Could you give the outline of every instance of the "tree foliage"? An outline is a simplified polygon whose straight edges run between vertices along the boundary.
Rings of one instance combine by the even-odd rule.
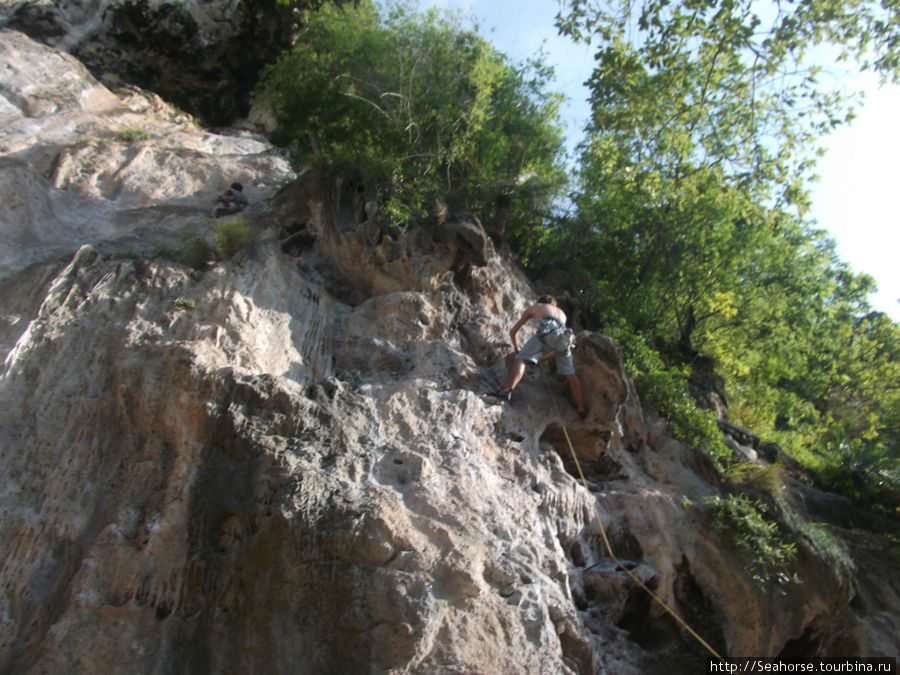
[[[532,208],[546,208],[567,180],[561,164],[562,136],[556,113],[561,97],[546,91],[552,72],[538,60],[517,68],[473,30],[464,30],[457,18],[434,11],[420,13],[398,3],[380,13],[372,3],[363,1],[354,9],[325,5],[311,17],[295,48],[265,74],[259,97],[273,107],[280,126],[275,140],[295,147],[301,162],[315,159],[333,165],[351,164],[361,168],[369,185],[382,191],[383,201],[402,212],[424,208],[435,197],[485,216],[497,194],[513,192],[528,196]]]
[[[872,63],[894,77],[896,62],[896,11],[880,17],[870,2],[803,3],[791,13],[784,6],[769,19],[768,29],[750,0],[693,0],[681,3],[653,0],[599,5],[573,0],[569,14],[559,17],[561,30],[577,39],[601,38],[590,82],[592,116],[582,156],[579,214],[603,240],[602,251],[616,251],[603,260],[613,278],[625,280],[624,292],[639,315],[632,317],[636,324],[657,323],[657,332],[673,334],[686,345],[693,342],[704,324],[735,313],[733,288],[753,281],[735,258],[772,255],[772,250],[798,243],[793,221],[806,215],[808,198],[804,185],[814,166],[809,152],[821,134],[846,120],[851,113],[840,93],[819,86],[820,66],[802,61],[807,51],[823,40],[840,40],[847,52],[863,56],[877,46]]]
[[[777,4],[764,16],[764,6],[747,0],[652,0],[604,3],[572,0],[558,18],[559,30],[576,40],[596,42],[595,68],[588,84],[592,114],[582,152],[574,213],[543,250],[545,265],[559,264],[563,257],[595,322],[624,326],[659,346],[673,369],[686,367],[701,350],[717,359],[727,382],[733,417],[762,433],[769,433],[824,471],[853,469],[870,482],[887,479],[897,484],[898,327],[867,305],[872,279],[852,273],[834,254],[833,244],[809,223],[807,183],[813,171],[817,139],[853,115],[846,93],[825,86],[826,74],[810,57],[817,45],[838,45],[840,58],[851,58],[896,82],[900,68],[900,17],[896,6],[859,0]]]

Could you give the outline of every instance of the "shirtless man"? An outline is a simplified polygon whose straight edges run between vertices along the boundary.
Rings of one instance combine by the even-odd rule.
[[[508,374],[506,386],[493,397],[509,402],[512,390],[521,382],[527,363],[537,364],[539,361],[554,355],[558,374],[566,376],[579,415],[584,419],[586,414],[580,382],[575,372],[572,354],[573,341],[565,326],[567,319],[566,315],[557,305],[554,297],[547,295],[540,297],[537,302],[526,310],[510,330],[510,336],[516,353],[516,359]],[[519,331],[528,321],[533,319],[538,321],[538,330],[525,344],[520,351],[517,335]]]

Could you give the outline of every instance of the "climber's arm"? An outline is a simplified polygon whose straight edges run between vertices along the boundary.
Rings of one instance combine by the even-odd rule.
[[[520,319],[516,322],[510,330],[509,334],[515,351],[518,352],[520,351],[517,335],[520,329],[524,326],[527,321],[535,316],[534,305],[524,312]]]

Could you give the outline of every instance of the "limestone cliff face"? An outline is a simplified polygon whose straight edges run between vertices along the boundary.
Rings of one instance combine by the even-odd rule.
[[[618,556],[717,649],[731,655],[897,655],[898,574],[883,574],[880,543],[847,532],[844,553],[830,553],[798,533],[797,584],[763,589],[745,573],[742,552],[682,498],[697,502],[721,488],[702,453],[669,437],[664,423],[642,407],[613,341],[598,334],[581,334],[575,358],[591,414],[579,421],[554,375],[531,372],[509,405],[492,405],[481,396],[503,379],[509,323],[532,301],[535,292],[513,262],[498,255],[473,217],[392,235],[359,217],[343,181],[320,173],[293,177],[285,161],[263,139],[205,133],[153,96],[111,94],[73,59],[11,31],[1,31],[0,89],[0,354],[4,358],[0,382],[0,576],[0,672],[579,673],[687,672],[702,661],[705,652],[609,559],[601,538],[601,522]],[[176,245],[183,234],[211,235],[206,215],[216,193],[233,179],[244,182],[252,202],[244,217],[260,235],[254,244],[200,272],[149,253],[162,243]],[[795,480],[784,508],[821,514],[837,501]],[[562,426],[568,428],[589,485],[577,481]],[[144,129],[145,140],[124,140],[122,127]]]
[[[161,0],[0,0],[0,25],[21,31],[36,39],[75,55],[97,77],[110,86],[133,84],[153,91],[209,124],[226,125],[247,114],[250,96],[261,68],[272,61],[293,41],[296,24],[292,9],[273,0],[181,0],[175,2]]]

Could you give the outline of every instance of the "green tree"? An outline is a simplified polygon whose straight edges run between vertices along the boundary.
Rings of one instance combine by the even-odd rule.
[[[687,372],[698,351],[714,356],[727,380],[733,418],[781,442],[826,473],[851,467],[871,485],[878,480],[898,485],[897,455],[897,325],[871,311],[866,298],[873,286],[870,278],[853,274],[836,257],[832,243],[808,223],[806,182],[813,172],[817,139],[853,115],[847,94],[822,87],[823,70],[809,58],[814,46],[839,45],[841,57],[878,70],[887,79],[898,79],[900,21],[897,6],[862,0],[817,1],[773,6],[768,17],[758,13],[765,6],[745,0],[705,0],[596,3],[572,0],[557,19],[561,31],[577,40],[597,42],[596,66],[589,83],[592,115],[583,144],[575,212],[547,242],[540,265],[555,264],[571,254],[570,270],[593,320],[642,335],[659,348],[671,372]]]
[[[811,174],[816,137],[847,119],[851,113],[842,94],[819,87],[820,68],[803,60],[813,46],[831,41],[842,44],[847,56],[856,56],[891,78],[897,76],[900,25],[896,8],[881,9],[875,2],[822,2],[781,5],[768,20],[757,14],[759,5],[748,0],[694,0],[678,3],[662,0],[603,4],[574,0],[558,21],[561,31],[577,40],[599,40],[595,69],[589,82],[592,116],[583,150],[578,207],[583,229],[601,238],[600,259],[589,263],[617,282],[627,314],[636,325],[649,327],[666,340],[693,347],[705,324],[733,315],[743,279],[734,257],[765,255],[775,246],[795,246],[794,233],[779,226],[786,218],[803,217],[809,205],[804,182]]]
[[[521,193],[537,198],[537,207],[550,203],[566,181],[562,165],[562,140],[557,113],[560,97],[545,90],[552,72],[537,60],[518,69],[473,30],[463,30],[458,19],[435,11],[418,13],[401,4],[390,5],[382,16],[371,1],[360,2],[354,10],[325,5],[314,14],[294,49],[266,73],[258,95],[274,109],[280,125],[274,140],[295,146],[302,163],[311,159],[334,165],[351,164],[361,168],[369,184],[380,189],[386,201],[415,211],[436,197],[483,214],[499,192]]]

